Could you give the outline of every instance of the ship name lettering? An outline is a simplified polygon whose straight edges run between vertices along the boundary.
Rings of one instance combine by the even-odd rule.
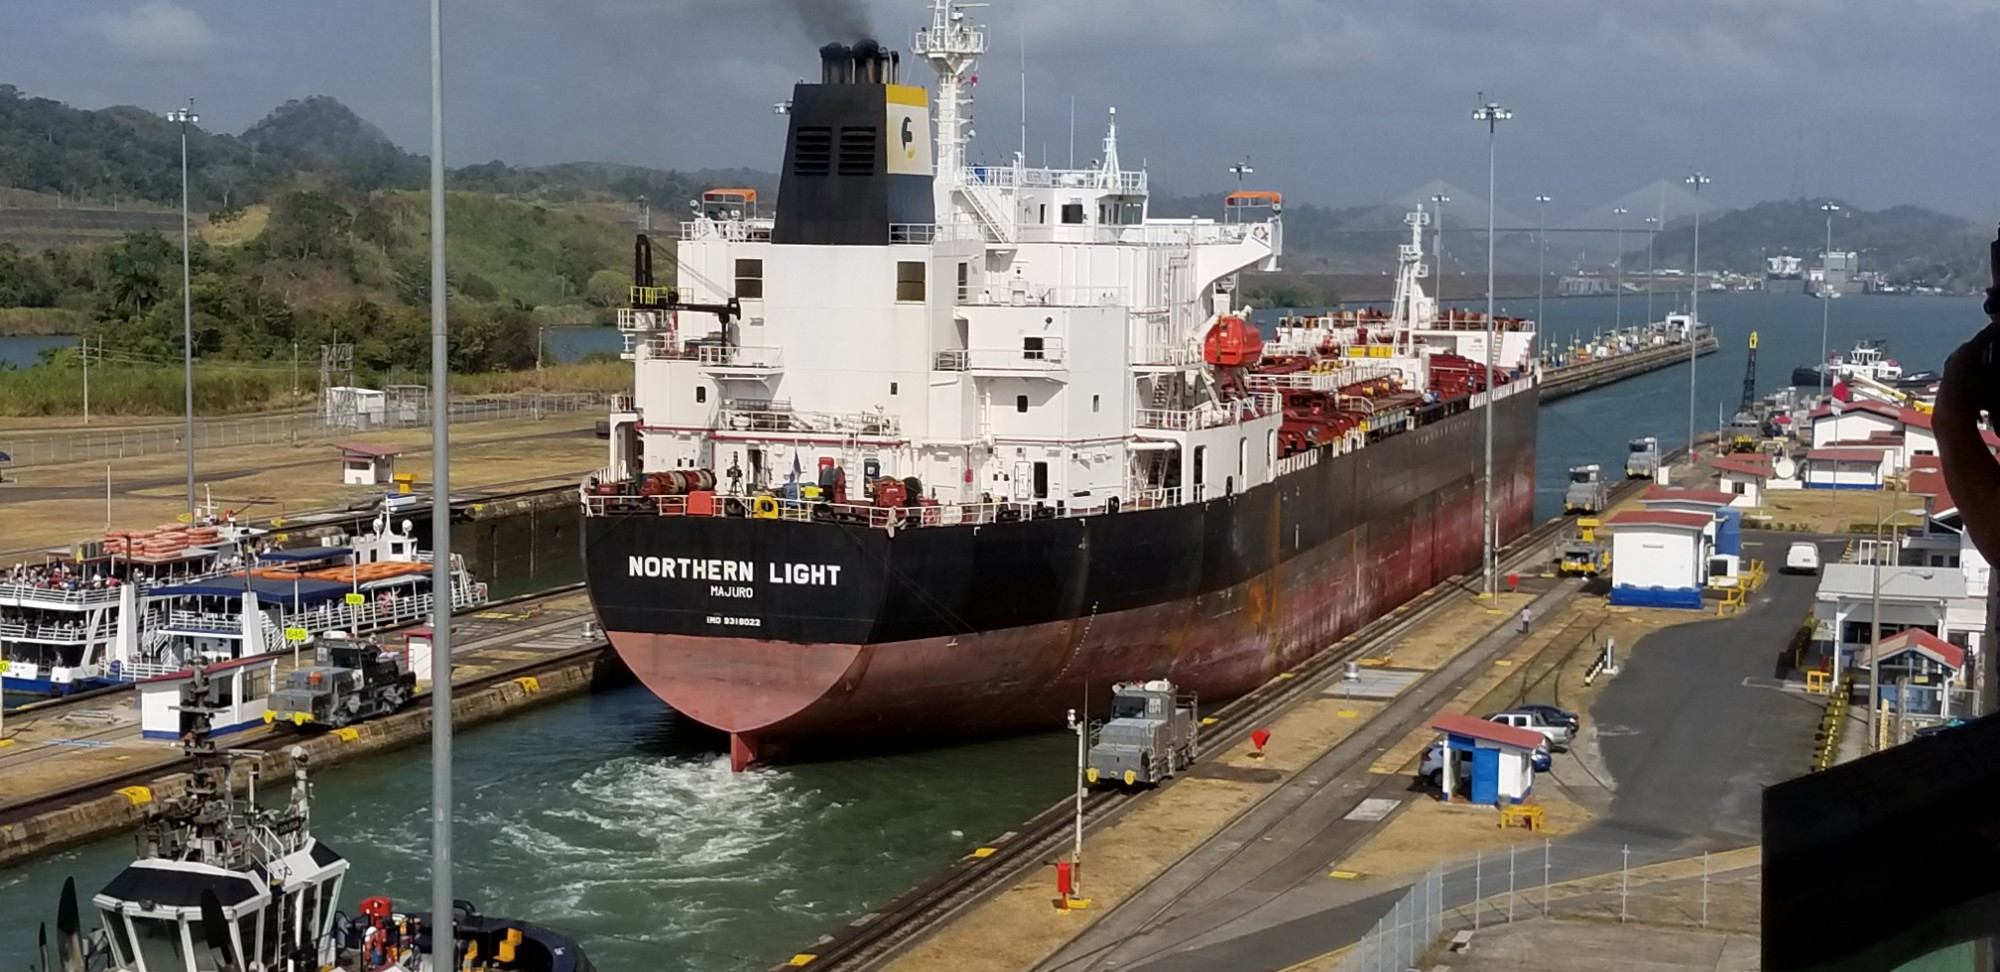
[[[754,597],[754,587],[741,585],[735,586],[718,585],[712,584],[709,589],[709,595],[713,597],[747,599]]]
[[[691,580],[738,582],[754,582],[754,562],[748,561],[676,557],[628,556],[628,576]]]
[[[781,563],[769,562],[767,566],[769,583],[815,586],[838,586],[841,565],[829,564]]]

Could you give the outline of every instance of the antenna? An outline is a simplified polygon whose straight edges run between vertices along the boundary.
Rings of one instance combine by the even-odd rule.
[[[1027,104],[1025,19],[1020,25],[1020,143],[1018,158],[1025,164],[1025,152],[1027,144]]]

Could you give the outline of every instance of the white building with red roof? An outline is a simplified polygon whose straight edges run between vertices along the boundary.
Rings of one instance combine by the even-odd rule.
[[[1963,709],[1951,699],[1964,685],[1968,656],[1968,650],[1921,629],[1909,629],[1885,637],[1856,656],[1857,671],[1879,668],[1876,678],[1882,698],[1899,714],[1928,715],[1943,717],[1970,710],[1969,699],[1962,700]]]
[[[1534,780],[1533,757],[1535,750],[1545,743],[1545,737],[1539,733],[1477,718],[1468,714],[1440,714],[1432,720],[1431,728],[1443,734],[1443,746],[1451,758],[1442,760],[1442,789],[1447,798],[1464,789],[1474,804],[1520,803],[1530,795]],[[1469,769],[1469,781],[1460,778]]]
[[[1802,462],[1802,482],[1806,489],[1881,489],[1887,476],[1893,471],[1893,454],[1890,448],[1871,446],[1843,446],[1810,449]]]
[[[1762,505],[1762,498],[1775,474],[1773,456],[1761,453],[1722,456],[1712,461],[1711,465],[1719,474],[1719,491],[1732,496],[1732,505],[1754,507]]]

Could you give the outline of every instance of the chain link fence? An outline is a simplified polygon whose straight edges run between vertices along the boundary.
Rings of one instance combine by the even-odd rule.
[[[1691,856],[1664,849],[1645,850],[1628,845],[1596,845],[1543,840],[1440,863],[1418,880],[1354,947],[1341,956],[1336,972],[1396,972],[1421,967],[1434,950],[1469,941],[1481,929],[1533,918],[1567,918],[1748,931],[1757,928],[1759,848]]]
[[[332,425],[321,412],[300,410],[278,414],[197,420],[194,432],[195,450],[283,444],[294,445],[336,441],[375,429],[425,427],[431,422],[428,404],[354,417],[354,425]],[[0,452],[9,455],[14,468],[108,461],[151,455],[184,453],[185,425],[172,423],[97,431],[86,426],[60,433],[13,433],[11,438],[0,437]],[[450,407],[451,423],[541,418],[553,414],[608,411],[610,396],[599,394],[556,394],[454,401]]]

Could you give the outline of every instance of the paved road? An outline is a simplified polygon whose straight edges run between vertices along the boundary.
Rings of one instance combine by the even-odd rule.
[[[1688,624],[1653,632],[1636,645],[1589,713],[1614,790],[1610,816],[1589,835],[1599,841],[1628,837],[1635,841],[1737,846],[1758,840],[1762,790],[1768,785],[1800,775],[1808,767],[1813,732],[1823,710],[1812,698],[1795,689],[1781,689],[1775,677],[1779,654],[1812,606],[1818,578],[1774,573],[1753,600],[1753,609],[1731,619]],[[1798,534],[1746,533],[1746,554],[1777,564]],[[1828,539],[1825,553],[1837,552]]]
[[[1779,654],[1811,607],[1818,579],[1778,574],[1753,599],[1753,609],[1735,618],[1703,620],[1651,633],[1629,648],[1623,666],[1585,718],[1597,731],[1578,756],[1558,757],[1558,775],[1589,803],[1609,809],[1605,819],[1564,842],[1600,848],[1631,844],[1635,860],[1757,841],[1762,788],[1805,771],[1820,706],[1775,678]],[[1100,972],[1115,968],[1167,972],[1281,968],[1359,938],[1381,916],[1403,889],[1313,879],[1362,835],[1341,813],[1365,796],[1408,796],[1408,781],[1367,775],[1364,765],[1330,773],[1316,765],[1320,794],[1252,835],[1219,836],[1041,967],[1046,972]],[[1778,563],[1797,534],[1746,534],[1747,555]]]

